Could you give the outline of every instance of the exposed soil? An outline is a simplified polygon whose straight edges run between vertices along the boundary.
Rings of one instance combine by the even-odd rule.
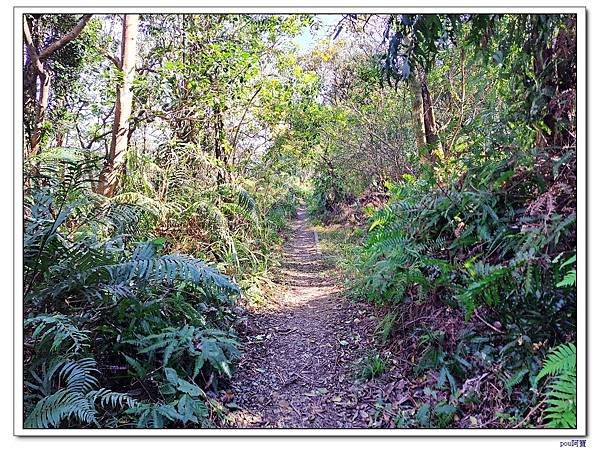
[[[281,296],[269,304],[254,308],[250,313],[244,356],[232,381],[232,402],[238,406],[228,417],[228,425],[234,427],[319,428],[353,428],[370,426],[370,411],[379,393],[370,390],[369,384],[357,380],[357,362],[372,345],[373,337],[369,335],[375,318],[366,305],[351,302],[345,299],[334,271],[327,268],[315,242],[315,233],[308,227],[305,209],[300,209],[292,225],[292,231],[284,249],[285,260],[280,281]]]

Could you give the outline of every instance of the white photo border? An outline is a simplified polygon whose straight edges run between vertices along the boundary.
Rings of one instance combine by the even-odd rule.
[[[14,76],[13,103],[13,172],[14,180],[13,203],[14,207],[13,300],[13,435],[18,436],[225,436],[361,436],[482,437],[586,437],[588,428],[587,335],[588,308],[587,301],[588,286],[587,281],[588,262],[587,253],[587,162],[587,50],[586,7],[560,7],[530,6],[525,7],[503,6],[489,6],[483,7],[461,6],[360,7],[356,6],[206,6],[202,7],[178,6],[95,6],[89,5],[83,6],[50,7],[18,6],[13,7],[13,72]],[[577,427],[573,429],[388,429],[253,429],[231,428],[197,429],[28,429],[23,427],[23,247],[23,197],[22,73],[23,55],[22,41],[23,29],[22,15],[26,13],[81,13],[114,14],[131,12],[148,13],[183,13],[206,14],[253,13],[289,14],[298,13],[331,14],[356,13],[408,13],[431,12],[432,8],[437,13],[577,14],[577,108],[576,112],[577,134],[577,191],[579,195],[577,218],[578,287],[577,292],[577,386],[585,388],[577,390]]]

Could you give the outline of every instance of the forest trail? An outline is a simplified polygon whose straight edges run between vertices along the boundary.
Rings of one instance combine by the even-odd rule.
[[[239,407],[228,416],[229,425],[235,427],[320,428],[356,428],[368,426],[369,412],[373,403],[365,389],[366,384],[356,381],[356,363],[371,341],[364,330],[372,329],[369,322],[373,319],[363,305],[354,304],[343,297],[334,273],[328,268],[316,245],[314,231],[308,226],[306,209],[302,206],[292,224],[292,229],[284,250],[284,263],[280,283],[282,296],[270,304],[259,307],[250,313],[244,356],[232,381],[233,402]]]

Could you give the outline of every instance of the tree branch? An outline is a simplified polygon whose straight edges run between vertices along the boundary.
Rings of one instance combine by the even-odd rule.
[[[85,14],[79,21],[71,30],[60,38],[50,44],[44,49],[40,52],[39,57],[40,60],[44,60],[51,56],[54,53],[62,48],[70,42],[77,38],[80,35],[88,21],[92,18],[92,14]]]
[[[233,150],[235,151],[239,134],[240,128],[251,105],[255,98],[262,89],[262,86],[259,86],[259,87],[254,93],[248,102],[239,123],[238,124],[235,133],[232,146]]]
[[[40,74],[44,74],[44,69],[34,44],[32,38],[28,22],[24,16],[23,25],[23,30],[26,44],[29,55],[34,68]]]
[[[101,53],[115,65],[118,70],[121,70],[122,68],[122,64],[120,60],[117,56],[114,56],[103,50],[100,50]]]

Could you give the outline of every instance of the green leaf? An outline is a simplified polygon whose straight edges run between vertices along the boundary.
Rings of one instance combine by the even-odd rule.
[[[201,395],[202,394],[202,390],[197,386],[186,381],[182,379],[179,379],[178,382],[177,389],[182,392],[188,394],[193,397],[197,397]]]
[[[138,378],[142,378],[146,375],[146,371],[139,362],[135,359],[127,355],[123,354],[124,357],[130,366],[132,366],[135,371],[135,373]]]
[[[164,369],[166,378],[169,383],[176,385],[179,379],[179,378],[175,369],[168,367]]]

